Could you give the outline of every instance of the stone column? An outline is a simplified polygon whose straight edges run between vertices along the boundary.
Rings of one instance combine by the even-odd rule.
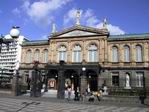
[[[18,80],[16,76],[13,76],[12,83],[12,94],[13,96],[17,96],[18,94],[17,95],[18,85],[17,80]]]
[[[136,87],[136,72],[134,70],[130,73],[132,74],[131,77],[131,87]]]
[[[80,91],[82,96],[83,93],[84,95],[87,88],[87,81],[86,72],[84,70],[83,73],[81,76],[81,84],[80,87],[81,85],[81,90]]]
[[[121,71],[119,73],[119,86],[123,88],[124,86],[125,88],[125,73]]]
[[[64,61],[60,61],[60,65],[58,73],[58,87],[57,98],[60,99],[64,99],[65,97],[65,83],[64,72],[64,68],[63,67]]]
[[[65,84],[64,71],[63,70],[59,70],[58,75],[58,87],[57,98],[60,99],[64,99],[65,97]]]
[[[19,74],[17,70],[14,76],[13,75],[12,84],[12,95],[14,96],[18,96],[20,94],[19,83]]]
[[[100,89],[101,88],[103,83],[104,83],[105,77],[105,72],[101,72],[100,76],[99,74],[98,77],[98,89]]]

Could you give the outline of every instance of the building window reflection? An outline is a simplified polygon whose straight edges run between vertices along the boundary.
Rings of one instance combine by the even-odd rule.
[[[112,49],[112,62],[118,62],[118,48],[115,46],[113,46]]]
[[[74,59],[71,61],[76,62],[81,62],[82,60],[81,48],[80,45],[75,45],[73,49],[73,55],[72,59]]]
[[[48,51],[49,50],[45,49],[43,55],[44,53],[43,59],[44,57],[44,63],[47,63],[48,61]]]
[[[62,60],[66,62],[67,60],[67,56],[66,47],[63,45],[59,47],[61,48],[58,49],[58,62]]]
[[[35,52],[34,60],[37,61],[39,61],[40,52],[39,49],[36,49]]]
[[[95,44],[91,44],[89,47],[88,52],[88,61],[91,62],[97,62],[98,60],[97,46]]]
[[[130,62],[130,50],[129,46],[125,45],[124,48],[124,62]]]
[[[142,62],[142,46],[138,45],[136,47],[136,62]]]
[[[27,52],[26,61],[27,63],[31,63],[32,61],[32,54],[31,50],[28,50]]]
[[[137,72],[139,73],[136,73],[136,86],[139,87],[143,87],[143,75],[145,75],[141,72]]]

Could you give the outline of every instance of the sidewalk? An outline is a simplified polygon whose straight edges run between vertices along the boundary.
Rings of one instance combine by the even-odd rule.
[[[139,98],[133,97],[119,97],[107,96],[103,97],[103,99],[99,102],[96,98],[94,102],[89,102],[87,98],[82,101],[83,100],[79,101],[75,101],[72,99],[68,101],[67,99],[60,99],[48,97],[38,97],[22,96],[10,96],[3,94],[2,96],[0,93],[0,99],[1,97],[4,98],[21,99],[26,99],[35,101],[50,102],[66,103],[77,104],[82,104],[97,105],[114,105],[112,106],[117,105],[124,106],[137,107],[135,106],[142,107],[147,107],[145,106],[149,107],[149,103],[145,103],[148,105],[142,105],[138,99]],[[149,100],[148,98],[147,100]]]

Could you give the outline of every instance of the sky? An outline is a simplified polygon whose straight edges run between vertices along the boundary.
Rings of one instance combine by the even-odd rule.
[[[76,24],[75,23],[75,19],[76,11],[80,9],[81,15],[80,20],[80,24],[84,26],[88,26],[92,27],[101,28],[104,18],[106,18],[108,23],[107,27],[111,35],[133,34],[148,33],[149,33],[149,0],[0,0],[0,34],[4,35],[8,34],[12,26],[20,26],[19,30],[21,31],[21,35],[25,36],[27,39],[32,40],[40,40],[47,39],[51,32],[51,29],[52,23],[56,23],[56,29],[57,31],[61,31],[64,29],[71,27]]]

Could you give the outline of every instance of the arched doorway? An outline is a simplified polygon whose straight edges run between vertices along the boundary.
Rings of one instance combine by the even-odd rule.
[[[57,85],[58,81],[58,71],[56,70],[49,70],[47,76],[47,83],[46,81],[47,85],[47,89],[55,89],[56,91],[57,87],[58,83]]]
[[[64,72],[65,78],[65,87],[67,88],[68,85],[72,87],[71,88],[72,90],[76,90],[77,88],[78,86],[79,88],[79,77],[78,73],[74,70],[67,70]]]
[[[90,91],[97,91],[98,89],[98,77],[96,72],[92,70],[88,70],[87,73],[87,82],[88,86],[86,87],[90,88]]]

